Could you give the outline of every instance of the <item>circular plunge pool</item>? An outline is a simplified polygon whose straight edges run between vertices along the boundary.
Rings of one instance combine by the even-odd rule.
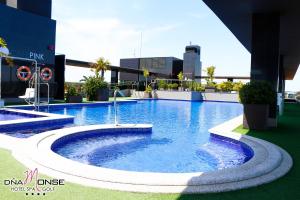
[[[119,104],[119,119],[121,123],[134,123],[153,124],[152,132],[139,132],[133,131],[129,132],[111,131],[93,131],[65,136],[54,142],[51,148],[53,151],[66,158],[87,164],[107,168],[122,170],[144,172],[180,173],[199,172],[205,172],[237,166],[247,162],[253,155],[251,148],[241,142],[215,135],[210,134],[207,130],[217,125],[241,114],[242,108],[241,104],[231,103],[209,102],[168,101],[166,100],[155,100],[151,101],[140,101],[136,103]],[[83,107],[68,107],[64,108],[63,112],[75,116],[80,124],[93,124],[100,123],[113,123],[113,109],[111,105],[101,105],[103,106]],[[49,112],[58,113],[62,112],[58,108]]]

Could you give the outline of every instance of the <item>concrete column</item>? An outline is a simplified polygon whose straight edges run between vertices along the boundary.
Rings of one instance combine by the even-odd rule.
[[[57,84],[57,88],[56,95],[53,97],[56,99],[64,100],[64,93],[65,75],[65,55],[56,55],[55,58],[55,81]]]
[[[284,57],[282,54],[280,57],[279,73],[279,80],[278,91],[283,93],[284,95],[285,91],[285,78],[284,63]]]
[[[119,74],[119,70],[111,70],[111,83],[118,83]]]
[[[280,57],[279,74],[279,78],[278,91],[278,95],[280,95],[281,102],[278,102],[279,108],[279,114],[282,115],[284,110],[284,103],[285,87],[285,79],[284,66],[283,68],[284,62],[284,57],[282,54]]]
[[[275,90],[278,91],[279,65],[280,56],[279,51],[280,23],[280,15],[276,14],[255,13],[252,17],[252,45],[251,68],[251,80],[265,80],[271,83]],[[277,103],[273,104],[275,105],[270,105],[269,126],[277,126]]]

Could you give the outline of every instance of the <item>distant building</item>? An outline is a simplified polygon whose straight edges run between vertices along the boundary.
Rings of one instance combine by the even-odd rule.
[[[120,59],[120,67],[143,70],[144,68],[149,70],[150,73],[154,73],[158,74],[154,77],[153,76],[149,78],[149,80],[155,78],[163,78],[176,79],[179,72],[183,70],[183,61],[180,59],[173,57],[151,57],[149,58],[132,58]],[[123,81],[144,81],[145,79],[142,74],[137,74],[124,72],[120,72],[120,80]]]
[[[195,76],[201,76],[202,66],[200,59],[200,57],[201,47],[197,45],[188,45],[190,46],[186,46],[184,55],[183,66],[183,71],[184,77],[191,80],[195,80]]]
[[[187,79],[195,80],[195,76],[201,76],[201,71],[200,50],[200,46],[196,45],[191,45],[186,47],[183,60],[178,58],[172,57],[160,57],[138,58],[130,58],[120,59],[120,67],[126,68],[137,69],[141,70],[145,68],[149,70],[150,73],[157,73],[149,79],[160,78],[177,79],[177,75],[182,71]],[[119,81],[144,81],[144,78],[142,74],[130,73],[124,72],[120,72]]]

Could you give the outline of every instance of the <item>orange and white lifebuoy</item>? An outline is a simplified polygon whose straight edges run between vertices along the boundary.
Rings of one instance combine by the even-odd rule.
[[[27,66],[20,66],[17,70],[17,78],[22,81],[27,81],[31,78],[32,72],[31,74],[31,69]]]
[[[47,67],[46,67],[42,69],[40,75],[43,81],[47,81],[51,80],[51,79],[53,75],[53,73],[51,69]]]

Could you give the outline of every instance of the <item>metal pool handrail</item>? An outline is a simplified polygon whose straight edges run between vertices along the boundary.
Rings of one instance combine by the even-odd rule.
[[[117,93],[119,90],[117,87],[114,91],[114,112],[115,126],[116,126],[120,125],[118,124],[117,113],[117,103],[116,99]]]

